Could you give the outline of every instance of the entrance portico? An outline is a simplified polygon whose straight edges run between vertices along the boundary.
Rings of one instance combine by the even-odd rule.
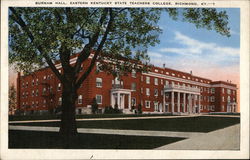
[[[174,84],[169,84],[171,85],[167,85],[164,87],[163,104],[164,112],[179,113],[187,113],[191,114],[196,113],[200,113],[200,100],[201,102],[200,94],[200,90],[201,89],[187,86],[176,85]],[[167,98],[167,102],[166,100]]]
[[[131,110],[131,90],[127,89],[111,89],[111,106],[114,108],[116,104],[118,105],[118,109],[127,109]],[[125,107],[125,96],[128,95],[128,108]]]

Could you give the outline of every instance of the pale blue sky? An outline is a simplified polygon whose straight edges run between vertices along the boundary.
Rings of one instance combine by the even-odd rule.
[[[231,80],[237,83],[239,78],[239,65],[240,57],[239,53],[240,43],[240,8],[221,8],[217,10],[226,10],[229,17],[229,25],[231,32],[231,37],[223,36],[216,32],[212,30],[201,29],[197,29],[194,24],[180,21],[182,20],[174,21],[169,18],[167,14],[161,15],[160,26],[163,30],[163,34],[160,36],[161,44],[149,48],[148,53],[150,55],[151,63],[157,66],[162,66],[163,63],[165,63],[167,67],[183,71],[188,72],[192,70],[194,74],[200,76],[204,76],[211,79],[218,80]]]

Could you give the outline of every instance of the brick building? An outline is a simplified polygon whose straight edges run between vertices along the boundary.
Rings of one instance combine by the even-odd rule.
[[[117,103],[119,109],[120,109],[125,113],[131,113],[136,111],[139,104],[142,106],[143,113],[163,113],[186,114],[196,113],[219,112],[237,112],[237,86],[230,82],[216,81],[196,76],[191,73],[183,72],[163,67],[152,67],[150,71],[146,73],[139,73],[133,72],[125,76],[121,76],[119,80],[111,75],[101,71],[97,73],[98,67],[96,65],[88,77],[81,86],[78,91],[78,98],[76,102],[76,113],[79,114],[89,113],[93,98],[96,98],[99,108],[103,111],[105,107],[110,106],[114,107]],[[61,105],[62,101],[61,95],[62,89],[62,85],[53,73],[50,68],[44,68],[23,77],[19,72],[17,80],[17,102],[18,109],[24,112],[24,114],[31,114],[47,112],[53,112]],[[84,70],[89,64],[90,60],[83,64],[81,69]],[[77,61],[75,56],[70,61],[72,65]],[[56,64],[57,69],[61,72],[62,69],[60,64]]]

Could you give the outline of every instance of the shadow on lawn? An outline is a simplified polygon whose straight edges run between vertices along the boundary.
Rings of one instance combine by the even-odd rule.
[[[158,147],[178,141],[185,138],[169,137],[159,137],[137,136],[111,135],[99,134],[78,134],[77,138],[72,143],[71,149],[152,149]],[[62,142],[60,136],[55,132],[45,132],[31,131],[9,130],[9,148],[15,149],[19,148],[19,149],[23,148],[34,149],[62,149]]]

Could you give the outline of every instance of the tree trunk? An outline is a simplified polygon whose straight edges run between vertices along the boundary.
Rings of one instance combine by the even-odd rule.
[[[62,101],[62,111],[61,120],[60,133],[62,137],[63,147],[64,148],[72,148],[72,146],[74,143],[77,133],[77,129],[75,117],[75,101],[77,97],[77,95],[76,90],[75,90],[73,85],[65,84],[64,86],[63,84]]]

